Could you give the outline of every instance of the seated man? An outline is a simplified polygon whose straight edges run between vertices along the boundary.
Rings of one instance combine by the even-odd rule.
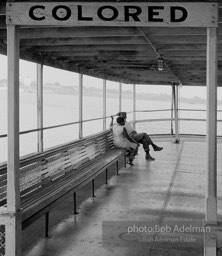
[[[127,116],[126,112],[118,112],[117,115],[124,118],[125,120],[125,127],[130,137],[136,141],[137,142],[143,145],[144,151],[146,152],[146,156],[145,156],[147,160],[156,160],[150,155],[149,150],[150,152],[149,145],[150,145],[153,147],[154,151],[160,151],[164,148],[162,147],[160,147],[153,143],[153,142],[149,136],[148,137],[147,133],[137,133],[132,126],[132,125],[127,122],[126,121]]]
[[[127,162],[131,165],[133,165],[133,160],[135,157],[137,150],[138,145],[139,147],[139,143],[138,143],[129,136],[125,127],[125,122],[124,118],[120,117],[118,117],[117,120],[117,124],[115,125],[113,125],[113,117],[112,120],[110,127],[112,129],[113,133],[113,142],[116,148],[123,148],[127,150],[129,154],[127,155],[129,159],[129,162]]]

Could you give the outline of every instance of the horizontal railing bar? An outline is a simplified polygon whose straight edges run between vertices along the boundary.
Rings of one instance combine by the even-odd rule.
[[[201,111],[205,112],[207,110],[205,109],[177,109],[180,111],[198,111],[196,112]],[[218,109],[218,111],[219,111],[219,110]]]
[[[166,111],[170,111],[173,109],[154,109],[152,110],[138,110],[135,112],[155,112]],[[206,109],[178,109],[178,111],[206,111]],[[222,112],[222,110],[217,110],[217,112]]]
[[[33,132],[37,132],[38,131],[51,129],[56,128],[62,127],[70,125],[78,124],[80,122],[76,121],[78,122],[74,122],[62,124],[58,125],[52,126],[41,128],[34,129],[30,130],[23,131],[19,133],[21,135]],[[2,134],[4,135],[0,135],[0,138],[7,137],[7,134]]]
[[[30,133],[34,132],[38,132],[38,131],[51,129],[58,128],[71,125],[79,124],[80,122],[78,121],[74,122],[72,122],[58,125],[50,126],[42,128],[38,128],[29,130],[21,131],[19,134],[21,135]],[[104,118],[102,117],[100,118],[96,118],[84,120],[82,122],[87,122],[101,120]],[[7,137],[7,134],[2,134],[1,136],[0,134],[0,138],[4,138]],[[107,116],[106,118],[111,118],[111,116]],[[128,112],[126,113],[130,113],[132,112]],[[118,115],[114,115],[112,116],[116,116]]]
[[[178,120],[183,121],[202,121],[206,122],[206,119],[199,119],[185,118],[181,118]],[[222,122],[222,120],[220,119],[218,119],[217,122]]]
[[[164,118],[160,119],[150,119],[140,120],[136,120],[135,123],[151,122],[160,121],[171,121],[171,119],[169,118]]]
[[[166,111],[170,111],[173,109],[159,109],[157,110],[139,110],[135,111],[138,113],[139,112],[157,112]]]
[[[171,119],[169,118],[164,118],[160,119],[150,119],[140,120],[136,120],[135,123],[149,122],[162,121],[171,121]],[[206,119],[200,119],[184,118],[180,118],[177,120],[182,121],[198,121],[202,122],[200,121],[206,122]],[[222,122],[221,118],[220,120],[217,120],[217,122]],[[172,120],[174,121],[175,119],[173,118]]]
[[[58,128],[71,125],[79,124],[81,122],[77,121],[76,122],[72,122],[63,124],[46,127],[42,128],[38,128],[29,130],[23,131],[19,133],[21,135],[30,133],[35,132],[41,131],[42,130],[46,130]],[[165,121],[171,121],[171,119],[167,118],[164,118],[160,119],[154,119],[138,120],[134,122],[136,123],[146,122]],[[169,111],[172,109],[159,109],[157,110],[138,110],[135,112],[156,112],[165,111]],[[206,119],[201,119],[183,118],[179,118],[179,121],[206,121]],[[99,118],[94,118],[81,121],[83,122],[83,123],[92,121],[103,120],[103,117]],[[187,111],[205,111],[207,110],[195,109],[180,109],[178,110]],[[4,138],[7,137],[7,134],[2,134],[1,136],[0,134],[0,138]],[[133,113],[133,111],[132,111],[130,111],[126,114]],[[109,118],[111,118],[111,116],[107,116],[106,119]],[[222,120],[217,120],[218,122],[222,122]],[[222,110],[217,110],[220,112],[222,112]],[[114,117],[118,115],[113,115]],[[172,119],[173,121],[175,120],[173,119]]]
[[[177,109],[180,111],[205,111],[207,110],[201,109]],[[222,112],[222,110],[217,110],[217,112]]]

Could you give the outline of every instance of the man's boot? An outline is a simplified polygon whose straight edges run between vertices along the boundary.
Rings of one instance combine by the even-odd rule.
[[[156,159],[152,157],[149,153],[149,151],[146,151],[146,157],[145,155],[146,160],[154,161]]]
[[[160,151],[164,148],[162,147],[160,147],[156,145],[153,143],[151,144],[155,152],[156,151]]]

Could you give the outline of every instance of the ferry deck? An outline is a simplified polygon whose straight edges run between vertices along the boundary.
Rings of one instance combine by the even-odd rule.
[[[23,251],[25,256],[40,256],[44,255],[51,256],[96,255],[100,256],[123,255],[131,256],[136,255],[140,256],[169,255],[181,256],[190,255],[204,255],[204,235],[200,233],[194,235],[187,232],[184,236],[189,238],[199,236],[198,242],[176,242],[175,244],[167,245],[150,241],[139,242],[138,237],[158,239],[161,234],[157,232],[150,235],[144,232],[135,231],[134,236],[122,236],[130,225],[161,225],[168,224],[172,221],[178,224],[193,225],[197,223],[201,224],[205,214],[205,163],[206,155],[205,142],[199,138],[188,139],[182,137],[180,144],[175,144],[173,139],[161,139],[155,138],[164,150],[155,154],[155,161],[145,161],[143,149],[139,150],[134,166],[121,167],[119,176],[111,174],[108,185],[104,184],[104,174],[96,180],[97,186],[95,198],[91,197],[91,186],[84,187],[79,193],[79,200],[78,215],[73,215],[72,197],[54,209],[52,213],[52,223],[50,227],[50,238],[43,238],[44,219],[41,219],[24,231]],[[222,213],[221,209],[222,199],[222,189],[218,186],[218,223],[221,223]],[[216,235],[218,248],[222,241],[221,228],[219,224],[216,229],[212,229],[212,235]],[[103,229],[103,225],[106,221],[111,222],[111,228]],[[221,140],[218,144],[218,153],[220,156],[222,149]],[[222,179],[222,173],[218,171],[218,185]],[[221,170],[222,160],[218,159],[218,169]],[[108,238],[102,233],[109,231]],[[123,225],[126,229],[117,229]],[[222,254],[219,248],[217,256]],[[138,242],[131,245],[134,240]]]
[[[0,1],[0,54],[7,55],[8,63],[7,89],[8,93],[8,134],[1,134],[0,139],[7,139],[8,160],[0,165],[0,256],[19,256],[128,255],[151,255],[200,255],[211,256],[222,255],[221,208],[222,191],[220,184],[222,175],[221,170],[221,139],[216,128],[221,121],[217,116],[217,88],[222,85],[221,65],[222,57],[221,37],[222,5],[220,1],[151,1],[80,1]],[[156,161],[147,161],[141,146],[133,166],[125,165],[125,155],[123,151],[113,148],[111,134],[108,130],[110,117],[106,111],[106,81],[116,82],[119,86],[119,111],[125,111],[122,107],[122,83],[133,86],[133,107],[131,123],[136,127],[137,123],[161,121],[171,123],[171,130],[167,135],[161,134],[152,136],[154,140],[165,148],[160,152],[151,152]],[[43,126],[43,71],[44,65],[78,73],[79,77],[79,121],[47,127]],[[19,124],[20,117],[19,110],[19,58],[37,63],[37,127],[31,130],[20,131]],[[137,119],[136,88],[139,85],[172,86],[172,106],[168,118],[143,120]],[[180,118],[179,99],[179,88],[181,86],[205,86],[207,91],[206,110],[206,119]],[[83,86],[85,74],[103,80],[103,116],[84,121],[82,110],[84,97]],[[44,148],[44,131],[72,125],[78,128],[78,141],[56,146],[52,149]],[[37,133],[37,153],[20,158],[20,136],[29,133]],[[206,132],[203,136],[180,134],[179,125],[181,121],[196,121],[205,122]],[[98,120],[103,121],[103,130],[98,134],[84,137],[83,124]],[[166,232],[156,229],[146,230],[154,226],[172,229],[176,226],[191,227],[184,232]]]

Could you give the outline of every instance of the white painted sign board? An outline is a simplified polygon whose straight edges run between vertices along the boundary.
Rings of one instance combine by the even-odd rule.
[[[124,2],[38,2],[13,2],[7,3],[6,16],[7,14],[6,20],[7,24],[22,25],[55,26],[129,26],[164,27],[218,27],[218,4],[214,2],[146,2],[135,2],[132,3]]]

